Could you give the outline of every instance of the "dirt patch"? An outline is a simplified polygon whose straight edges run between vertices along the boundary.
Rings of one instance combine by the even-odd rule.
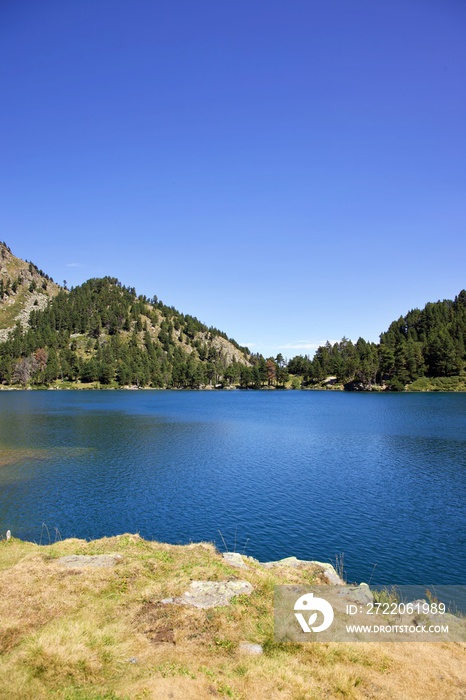
[[[161,604],[145,603],[136,617],[136,628],[145,635],[148,640],[155,644],[162,644],[164,643],[175,644],[175,637],[174,630],[166,616],[164,614],[166,609]]]

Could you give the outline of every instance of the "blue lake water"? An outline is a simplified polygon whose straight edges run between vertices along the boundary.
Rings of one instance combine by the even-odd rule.
[[[466,584],[466,394],[362,394],[322,392],[172,392],[168,391],[0,392],[0,533],[9,529],[20,538],[46,543],[56,537],[94,538],[135,531],[147,538],[176,543],[204,540],[266,560],[288,556],[334,562],[336,555],[343,554],[347,579],[382,584]]]

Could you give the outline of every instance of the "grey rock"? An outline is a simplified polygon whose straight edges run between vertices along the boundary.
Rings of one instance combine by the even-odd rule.
[[[62,557],[56,560],[57,563],[67,568],[79,568],[88,566],[96,568],[107,567],[113,566],[122,560],[122,556],[118,554],[105,554],[101,555],[70,555]]]
[[[345,585],[345,583],[337,573],[334,567],[328,563],[311,560],[300,560],[293,556],[279,560],[262,563],[260,564],[265,568],[273,568],[281,566],[287,566],[295,568],[302,566],[317,566],[323,569],[325,576],[330,584],[337,585]]]
[[[252,643],[245,642],[241,642],[239,646],[240,652],[246,653],[252,655],[260,655],[263,653],[263,649],[261,645]]]
[[[347,600],[351,602],[358,603],[364,605],[373,602],[373,594],[369,587],[367,583],[362,583],[358,586],[347,586],[341,589],[338,594],[343,597]]]
[[[294,556],[290,556],[292,557],[287,557],[280,560],[260,563],[263,567],[268,569],[283,566],[287,566],[295,568],[301,563],[310,563],[303,560],[299,560]]]
[[[245,563],[241,554],[234,552],[227,552],[223,554],[223,558],[227,564],[233,567],[238,568],[243,568],[247,569],[248,568]]]
[[[323,562],[313,561],[312,564],[317,565],[323,569],[325,576],[330,584],[344,586],[345,584],[344,580],[338,575],[335,569],[331,564]]]
[[[235,596],[242,594],[250,595],[253,591],[253,587],[248,581],[228,581],[224,582],[206,581],[193,581],[188,590],[178,597],[163,599],[160,603],[165,604],[188,605],[198,608],[209,608],[228,605],[231,599]]]

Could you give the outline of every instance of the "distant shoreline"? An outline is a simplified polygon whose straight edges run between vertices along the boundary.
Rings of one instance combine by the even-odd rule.
[[[314,392],[337,393],[368,394],[407,394],[436,393],[466,393],[466,389],[429,388],[425,389],[412,389],[408,387],[402,391],[397,391],[379,387],[371,389],[362,389],[352,390],[341,387],[301,387],[297,388],[285,387],[263,387],[259,388],[247,387],[224,387],[181,388],[175,387],[144,387],[130,386],[122,387],[100,386],[71,386],[27,387],[0,385],[0,392],[17,391],[49,392],[54,391],[122,391],[126,392],[139,391],[149,391],[192,392],[196,393],[203,392],[217,392],[226,393],[234,391],[243,392]]]

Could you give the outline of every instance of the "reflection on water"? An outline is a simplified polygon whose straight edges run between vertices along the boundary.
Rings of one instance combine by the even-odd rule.
[[[42,523],[66,536],[90,538],[136,531],[144,537],[172,542],[213,541],[224,550],[220,530],[229,549],[243,551],[262,560],[287,556],[334,561],[337,554],[344,553],[348,579],[382,584],[435,583],[464,583],[466,544],[466,395],[453,394],[403,395],[364,395],[323,392],[4,392],[0,397],[0,532],[10,528],[16,536],[39,541]]]
[[[36,462],[42,460],[49,460],[55,456],[66,458],[81,455],[85,453],[87,449],[78,447],[72,448],[51,448],[47,449],[41,448],[11,447],[7,447],[0,445],[0,467],[11,465],[17,463],[23,463],[29,461]]]
[[[45,459],[50,455],[51,451],[41,449],[4,447],[0,445],[0,467],[5,466],[30,459],[37,460]]]

